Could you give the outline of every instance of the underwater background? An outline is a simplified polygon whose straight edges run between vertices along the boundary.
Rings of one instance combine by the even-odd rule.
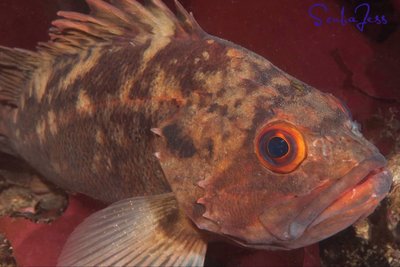
[[[263,56],[284,71],[324,92],[330,92],[344,101],[361,127],[363,134],[380,148],[381,152],[390,159],[400,155],[400,0],[271,0],[180,0],[184,7],[192,12],[205,31],[241,45]],[[217,243],[209,245],[205,266],[381,266],[400,266],[400,228],[397,217],[396,202],[385,201],[369,219],[318,244],[302,249],[275,252],[247,250],[232,245]],[[51,224],[35,224],[23,219],[0,218],[0,230],[12,243],[15,258],[20,266],[53,266],[69,233],[87,216],[104,205],[79,195],[70,197],[70,204],[64,215]],[[4,46],[34,49],[37,42],[48,40],[47,31],[58,10],[86,11],[87,7],[83,0],[0,0],[0,44]],[[371,20],[364,25],[349,22],[344,26],[343,20],[353,17],[362,22],[366,12],[353,12],[360,5],[369,6]],[[172,1],[164,1],[173,8]]]

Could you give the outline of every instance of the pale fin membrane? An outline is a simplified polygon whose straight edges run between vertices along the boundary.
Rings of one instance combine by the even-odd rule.
[[[91,10],[90,14],[84,14],[76,12],[63,11],[57,12],[61,18],[56,20],[52,23],[54,27],[50,29],[50,33],[51,41],[44,43],[40,43],[39,48],[43,52],[56,55],[61,54],[76,53],[79,49],[97,46],[106,45],[117,42],[129,42],[133,44],[142,44],[153,39],[178,36],[202,36],[204,32],[189,13],[176,1],[177,11],[176,17],[161,0],[146,0],[143,5],[135,0],[111,0],[107,1],[99,0],[86,0]]]
[[[127,199],[116,203],[92,215],[76,228],[69,238],[59,258],[58,266],[203,266],[206,249],[206,242],[202,240],[199,234],[184,215],[180,211],[173,193],[169,193],[160,195]]]
[[[0,46],[0,103],[14,106],[18,106],[21,92],[26,89],[31,78],[39,63],[38,56],[35,52],[21,49],[11,48]]]
[[[87,14],[65,11],[57,12],[61,18],[53,21],[53,27],[49,29],[50,41],[39,43],[37,53],[21,49],[13,49],[0,46],[0,104],[18,107],[21,93],[28,87],[34,73],[41,65],[43,61],[47,61],[59,56],[78,54],[83,50],[101,46],[109,46],[121,42],[129,43],[134,46],[159,39],[177,37],[182,38],[189,37],[195,39],[206,34],[191,15],[175,0],[177,15],[173,14],[161,0],[146,0],[143,5],[135,0],[86,0],[91,12]]]

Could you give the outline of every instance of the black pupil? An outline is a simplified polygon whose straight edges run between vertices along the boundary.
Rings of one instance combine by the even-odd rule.
[[[289,149],[288,143],[283,139],[279,137],[274,137],[270,139],[267,145],[267,150],[269,155],[273,158],[279,158],[286,155],[288,153]]]

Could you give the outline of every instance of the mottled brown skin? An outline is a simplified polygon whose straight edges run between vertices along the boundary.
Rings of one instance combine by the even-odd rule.
[[[287,75],[262,58],[244,49],[214,38],[215,42],[210,46],[214,49],[222,44],[225,50],[217,53],[217,58],[209,57],[210,61],[224,62],[218,70],[206,70],[204,80],[193,79],[190,84],[193,88],[190,103],[169,122],[164,122],[161,127],[167,129],[173,126],[176,137],[168,143],[169,138],[159,139],[157,149],[161,155],[161,164],[165,173],[179,198],[183,199],[182,204],[189,211],[189,215],[200,228],[224,234],[247,246],[266,247],[287,247],[292,248],[307,244],[310,240],[293,242],[297,237],[285,236],[285,225],[290,223],[302,210],[304,206],[323,196],[327,189],[360,163],[366,159],[377,156],[375,160],[382,162],[375,167],[381,167],[384,162],[377,149],[353,129],[349,115],[344,112],[332,95],[325,94]],[[287,174],[277,174],[264,167],[259,161],[254,151],[254,140],[257,132],[262,126],[277,120],[289,121],[300,129],[307,143],[308,157],[295,172]],[[389,180],[383,180],[379,192],[385,192],[390,184]],[[194,151],[193,155],[180,155],[178,151]],[[355,185],[360,177],[354,177],[353,181]],[[203,190],[198,190],[193,184],[197,184]],[[324,146],[330,151],[322,152]],[[194,76],[203,76],[198,72]],[[193,191],[186,192],[193,186]],[[265,216],[264,222],[259,217]],[[267,232],[265,226],[269,227]]]
[[[112,202],[137,195],[158,194],[169,190],[156,159],[148,148],[153,137],[150,133],[150,128],[154,127],[155,115],[145,111],[148,101],[142,98],[120,99],[121,83],[124,81],[119,78],[124,74],[121,68],[125,68],[133,76],[139,65],[135,63],[140,61],[140,56],[143,52],[142,48],[132,49],[130,44],[113,48],[115,52],[91,51],[87,53],[100,54],[96,62],[88,63],[93,66],[83,77],[79,77],[64,87],[65,79],[72,66],[81,64],[79,57],[63,57],[56,59],[40,104],[37,98],[26,95],[24,108],[18,115],[18,121],[15,128],[19,128],[19,141],[16,145],[18,151],[34,166],[55,183],[72,191],[81,192],[106,202]],[[167,112],[171,112],[177,107],[172,99],[164,104]],[[135,88],[136,84],[128,84],[128,90]],[[20,129],[17,125],[24,125]],[[109,47],[103,49],[108,51]]]
[[[213,60],[218,54],[225,52],[226,47],[215,43],[208,44],[206,40],[194,43],[191,39],[180,42],[173,42],[146,64],[146,68],[138,75],[142,55],[147,46],[133,47],[129,43],[96,49],[87,52],[80,56],[65,56],[55,59],[50,66],[49,80],[40,100],[29,92],[23,95],[23,109],[16,111],[17,123],[10,122],[10,128],[15,128],[11,140],[19,140],[14,145],[19,153],[53,182],[72,191],[78,191],[107,202],[111,202],[133,196],[168,192],[169,188],[152,149],[148,149],[157,136],[149,130],[159,126],[185,107],[193,106],[194,102],[201,101],[203,107],[210,108],[212,93],[205,90],[203,82],[194,80],[193,76],[204,71],[211,74],[218,71],[218,66],[224,65],[229,58],[216,58],[217,62]],[[193,156],[196,150],[190,143],[192,138],[178,135],[180,130],[171,126],[164,128],[167,145],[177,156],[185,158]],[[88,63],[91,67],[84,76],[79,76],[69,83],[65,82],[73,66],[79,66],[91,56],[97,60]],[[210,51],[210,61],[203,60],[194,63],[196,56],[202,58],[203,51]],[[187,138],[189,143],[183,142],[183,147],[180,140],[174,141],[175,137],[180,138]],[[210,95],[202,98],[202,92]],[[33,92],[39,89],[33,88]]]
[[[106,202],[112,202],[129,197],[174,192],[180,206],[199,228],[227,236],[245,246],[268,248],[294,248],[318,241],[348,226],[359,217],[371,212],[390,187],[390,176],[379,177],[370,191],[378,194],[368,206],[350,212],[343,211],[345,219],[333,218],[317,225],[316,231],[307,227],[344,192],[348,192],[372,170],[382,168],[386,162],[376,148],[361,136],[348,115],[333,96],[325,94],[291,77],[263,58],[241,47],[209,35],[199,30],[194,34],[185,34],[176,26],[172,35],[135,44],[125,41],[115,41],[106,45],[93,47],[71,54],[45,57],[6,125],[7,135],[18,153],[50,181],[73,192],[80,192]],[[297,169],[287,174],[275,173],[263,166],[255,154],[255,137],[262,127],[273,121],[288,121],[303,133],[307,148],[307,157]],[[351,171],[354,178],[345,176]]]

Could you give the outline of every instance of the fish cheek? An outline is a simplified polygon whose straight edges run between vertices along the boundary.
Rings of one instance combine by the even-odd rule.
[[[259,220],[259,215],[269,207],[276,198],[277,194],[273,194],[275,189],[279,187],[279,183],[273,183],[278,180],[268,175],[271,175],[269,171],[264,169],[265,168],[253,160],[256,159],[254,155],[242,153],[234,162],[220,174],[208,178],[201,184],[204,189],[204,195],[198,200],[205,208],[204,218],[216,223],[219,226],[218,233],[247,241],[256,240],[266,240],[270,237],[266,230]]]
[[[196,203],[198,198],[202,195],[202,188],[196,184],[210,172],[210,166],[200,156],[202,148],[196,146],[194,138],[186,131],[183,123],[173,120],[164,122],[158,129],[159,136],[154,137],[152,143],[154,154],[158,160],[166,178],[174,193],[182,210],[193,220],[200,217],[204,211],[202,206]],[[209,148],[213,149],[209,142]]]

